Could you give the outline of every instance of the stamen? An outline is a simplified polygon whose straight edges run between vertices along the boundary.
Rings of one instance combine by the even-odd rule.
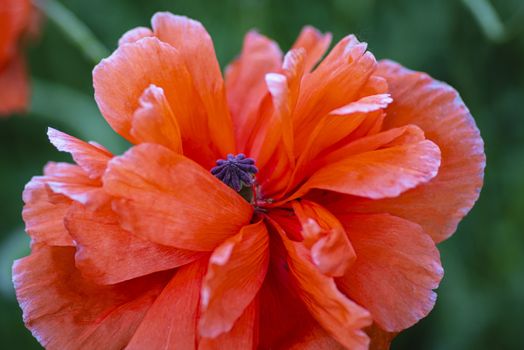
[[[232,154],[228,154],[226,159],[220,159],[216,161],[216,166],[211,169],[211,173],[227,185],[236,190],[234,191],[240,192],[243,186],[249,187],[254,184],[254,175],[259,171],[255,165],[255,160],[251,158],[247,158],[244,154],[239,154],[235,156]]]

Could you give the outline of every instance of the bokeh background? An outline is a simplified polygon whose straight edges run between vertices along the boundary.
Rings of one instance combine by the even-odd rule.
[[[331,31],[337,41],[349,32],[369,43],[369,49],[379,58],[391,58],[413,69],[425,71],[457,88],[476,119],[485,141],[488,163],[483,191],[479,201],[451,239],[440,245],[446,275],[438,291],[438,302],[430,316],[399,336],[393,345],[393,349],[461,350],[466,349],[524,349],[524,0],[413,0],[286,0],[189,0],[62,0],[62,4],[87,26],[109,51],[114,50],[119,36],[132,27],[148,25],[151,14],[162,9],[201,20],[212,35],[221,65],[225,66],[240,50],[244,33],[253,27],[273,38],[286,50],[304,25],[311,24],[325,31]],[[28,49],[33,88],[32,102],[28,113],[0,120],[0,349],[39,349],[39,345],[24,327],[12,287],[10,270],[13,259],[27,254],[29,240],[23,231],[21,194],[25,183],[34,175],[40,174],[47,160],[69,160],[49,145],[45,128],[52,126],[82,138],[101,142],[117,154],[128,147],[104,122],[94,103],[91,74],[95,62],[72,43],[55,22],[47,20],[41,29],[40,39]]]

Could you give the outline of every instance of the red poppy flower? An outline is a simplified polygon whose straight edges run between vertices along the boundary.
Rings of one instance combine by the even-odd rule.
[[[116,52],[94,69],[95,97],[101,111],[112,128],[134,145],[123,155],[115,156],[98,144],[87,143],[51,129],[50,140],[59,150],[71,153],[77,165],[50,163],[42,176],[33,178],[24,191],[24,218],[32,243],[32,254],[14,263],[14,283],[26,324],[43,346],[52,349],[195,349],[349,349],[386,348],[394,335],[426,316],[435,304],[435,290],[443,275],[436,243],[448,238],[476,200],[482,185],[484,162],[483,143],[472,117],[454,89],[423,74],[410,71],[390,61],[378,62],[354,36],[345,37],[321,60],[332,38],[306,26],[291,50],[283,57],[278,45],[254,31],[247,34],[241,55],[228,68],[223,81],[210,36],[199,22],[167,13],[155,14],[151,29],[137,28],[124,35]]]
[[[13,112],[19,112],[24,110],[28,103],[29,94],[28,79],[25,66],[24,58],[20,52],[19,46],[21,38],[30,28],[34,19],[34,13],[30,0],[0,0],[0,116],[9,114]]]

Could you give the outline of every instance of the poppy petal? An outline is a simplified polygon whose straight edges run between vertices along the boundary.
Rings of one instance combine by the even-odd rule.
[[[201,23],[183,16],[177,16],[167,12],[155,13],[152,19],[152,25],[155,35],[161,40],[175,47],[179,52],[193,79],[194,85],[207,112],[211,140],[219,149],[222,155],[233,152],[235,148],[235,143],[232,123],[227,104],[225,86],[217,59],[212,40],[210,36]]]
[[[333,111],[328,115],[323,117],[309,136],[309,140],[300,153],[293,175],[293,179],[288,186],[288,190],[294,187],[303,179],[311,174],[311,170],[317,165],[314,160],[320,153],[329,153],[329,149],[341,142],[349,142],[352,134],[369,119],[375,118],[369,113],[380,113],[391,101],[389,94],[380,94],[378,95],[367,96]],[[324,163],[331,163],[332,161]]]
[[[259,311],[259,349],[287,349],[286,344],[294,338],[299,336],[303,330],[305,324],[316,323],[304,305],[296,295],[293,290],[294,287],[287,263],[287,254],[283,245],[278,239],[270,239],[270,265],[265,279],[259,294],[259,298],[261,307]],[[279,236],[272,225],[267,225],[271,237]]]
[[[148,309],[160,292],[166,280],[163,276],[156,275],[113,286],[100,286],[82,278],[80,273],[75,267],[74,259],[75,249],[71,247],[53,247],[39,245],[34,247],[30,256],[16,261],[13,266],[13,281],[19,303],[23,311],[24,322],[41,345],[49,349],[121,349],[125,347],[140,323]]]
[[[279,349],[294,350],[345,350],[346,348],[339,343],[325,331],[325,330],[318,326],[311,326],[305,329],[300,336],[288,343],[287,343],[285,347]]]
[[[270,72],[275,72],[279,70],[281,66],[283,56],[278,44],[255,31],[251,31],[245,36],[242,51],[239,57],[227,67],[225,75],[226,87],[228,104],[230,109],[237,141],[237,149],[244,150],[249,134],[246,130],[252,130],[258,116],[259,108],[263,98],[267,93],[267,88],[264,79],[265,75]]]
[[[321,273],[312,261],[307,249],[302,243],[292,241],[287,238],[285,233],[279,228],[277,223],[272,223],[279,233],[288,254],[287,262],[295,284],[296,292],[312,315],[326,331],[345,347],[356,350],[368,348],[369,339],[362,329],[371,324],[371,318],[368,312],[344,296],[338,289],[333,279]]]
[[[256,160],[260,170],[258,177],[265,193],[269,196],[273,196],[285,189],[295,162],[294,149],[294,141],[292,121],[292,114],[298,99],[301,79],[304,73],[304,49],[295,49],[290,51],[285,55],[282,67],[284,73],[266,73],[265,80],[269,93],[267,101],[270,107],[259,119],[256,128],[257,132],[252,138],[250,153]]]
[[[311,26],[305,26],[302,30],[292,48],[293,49],[303,48],[306,52],[305,69],[306,72],[309,72],[322,57],[325,53],[329,46],[331,42],[332,37],[331,33],[322,34],[319,30]]]
[[[120,46],[125,45],[123,44],[133,43],[141,39],[146,37],[150,37],[154,36],[154,34],[151,30],[151,29],[144,27],[138,27],[128,31],[119,39],[118,44]]]
[[[214,338],[225,332],[229,332],[238,318],[255,297],[261,286],[267,271],[269,254],[268,245],[269,239],[265,223],[261,222],[243,227],[238,234],[227,240],[216,249],[210,257],[208,271],[203,284],[201,295],[201,316],[199,325],[200,333],[203,337]]]
[[[203,254],[164,246],[147,241],[124,230],[119,226],[118,217],[108,208],[101,208],[97,211],[89,210],[80,205],[73,205],[66,217],[65,221],[67,229],[75,241],[77,249],[75,261],[77,267],[85,277],[100,284],[113,284],[150,274],[159,271],[167,270],[187,264],[201,257]]]
[[[206,269],[206,259],[202,259],[193,263],[178,268],[171,280],[167,285],[151,307],[126,348],[130,350],[155,349],[185,349],[189,350],[196,349],[197,339],[197,332],[196,332],[201,283]]]
[[[257,347],[256,331],[257,327],[258,305],[257,301],[253,300],[245,309],[239,319],[235,323],[232,329],[228,332],[222,334],[215,338],[202,338],[199,344],[198,350],[211,350],[234,349],[256,349]]]
[[[64,197],[60,201],[50,199],[50,191],[46,184],[45,176],[32,177],[30,182],[25,187],[23,193],[24,209],[23,207],[22,216],[25,223],[25,229],[31,238],[33,244],[41,242],[48,245],[65,246],[70,246],[74,245],[72,238],[69,234],[64,225],[64,218],[71,204],[71,200]]]
[[[28,78],[24,59],[18,54],[13,57],[3,66],[0,65],[0,115],[4,114],[4,115],[16,112],[22,112],[26,110],[29,102],[29,93]]]
[[[102,176],[106,168],[109,161],[113,156],[108,150],[96,144],[87,143],[83,141],[59,131],[52,128],[48,128],[48,136],[52,144],[60,151],[71,153],[74,160],[82,169],[88,173],[91,178],[98,178]]]
[[[11,58],[18,47],[18,40],[22,32],[25,30],[28,23],[31,11],[31,2],[28,0],[3,0],[0,15],[0,67],[3,67],[6,62]]]
[[[339,42],[314,71],[304,76],[301,84],[300,95],[294,115],[293,122],[295,137],[295,147],[296,153],[303,149],[309,135],[314,129],[320,119],[336,109],[344,106],[351,102],[359,99],[359,92],[366,83],[376,67],[376,60],[370,52],[366,52],[367,44],[361,43],[353,36],[348,36]]]
[[[438,171],[440,163],[440,150],[432,141],[424,140],[419,142],[403,144],[349,156],[345,159],[325,166],[311,176],[292,198],[296,198],[313,188],[322,189],[369,198],[376,199],[391,197],[395,197],[404,192],[428,181],[435,177]]]
[[[105,191],[118,199],[113,202],[113,207],[119,215],[123,228],[139,236],[160,244],[196,251],[212,251],[222,242],[237,233],[244,225],[250,221],[253,209],[243,198],[193,161],[175,153],[162,146],[153,144],[141,144],[132,148],[122,156],[113,158],[110,162],[103,180]]]
[[[311,250],[311,258],[313,262],[322,273],[332,277],[339,276],[343,276],[356,259],[355,251],[348,239],[345,231],[338,219],[327,210],[321,206],[313,202],[306,200],[302,200],[293,202],[293,207],[298,218],[302,225],[302,235],[304,238],[304,244]]]
[[[55,193],[63,195],[73,200],[93,208],[95,208],[107,202],[109,199],[108,195],[103,191],[101,183],[99,179],[91,179],[83,169],[79,166],[67,163],[53,163],[51,162],[46,165],[45,171],[46,175],[46,185]]]
[[[163,89],[152,84],[145,90],[140,99],[140,106],[134,114],[132,124],[131,134],[138,143],[157,143],[173,150],[174,152],[182,154],[182,142],[180,129],[178,123],[168,102]]]
[[[394,102],[388,108],[385,122],[386,128],[410,124],[418,125],[424,132],[427,138],[439,146],[442,153],[442,163],[437,176],[430,182],[405,193],[398,198],[378,201],[355,200],[350,203],[352,212],[387,212],[420,224],[436,243],[442,241],[453,233],[461,219],[467,214],[477,199],[482,186],[485,163],[485,157],[482,139],[471,115],[455,90],[446,84],[434,80],[426,74],[410,71],[393,62],[384,61],[379,64],[379,72],[387,79]]]
[[[339,218],[344,225],[358,257],[355,263],[343,278],[336,280],[339,287],[351,298],[370,311],[374,320],[380,327],[389,332],[396,332],[410,327],[430,312],[436,300],[436,295],[432,290],[438,287],[443,274],[438,251],[430,236],[425,233],[420,226],[403,219],[386,214],[348,215]]]

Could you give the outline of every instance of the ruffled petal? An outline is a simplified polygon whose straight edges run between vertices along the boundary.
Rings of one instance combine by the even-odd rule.
[[[293,207],[298,218],[302,225],[302,235],[304,238],[304,244],[310,251],[312,261],[322,273],[332,277],[339,276],[343,276],[356,259],[355,251],[348,239],[345,231],[338,219],[327,210],[321,206],[313,202],[305,200],[293,202]]]
[[[485,163],[485,157],[482,139],[471,115],[456,91],[448,85],[434,80],[426,74],[410,71],[393,62],[383,60],[380,64],[379,72],[387,79],[394,102],[387,109],[388,116],[385,121],[385,127],[392,127],[410,124],[418,125],[424,132],[427,138],[437,144],[442,153],[442,160],[438,175],[430,182],[405,193],[398,198],[378,201],[355,200],[348,203],[348,210],[355,212],[387,212],[420,224],[436,243],[452,235],[460,221],[469,211],[477,199],[482,186]]]
[[[96,211],[88,210],[80,205],[73,205],[66,217],[65,222],[70,235],[74,238],[77,249],[75,261],[77,267],[85,277],[100,284],[113,284],[150,274],[156,272],[170,269],[184,265],[202,257],[202,253],[198,253],[160,245],[147,241],[124,230],[119,226],[118,217],[108,208],[101,208]]]
[[[67,152],[71,154],[74,160],[84,171],[88,173],[91,178],[98,178],[102,176],[106,168],[109,161],[113,156],[108,150],[94,143],[87,143],[83,141],[59,131],[52,128],[48,128],[48,136],[52,144],[60,151]]]
[[[343,160],[326,165],[312,175],[300,189],[291,197],[296,198],[314,188],[327,190],[374,199],[395,197],[402,193],[419,185],[427,182],[436,176],[440,165],[440,152],[438,147],[432,142],[428,140],[423,140],[418,142],[395,145],[390,147],[348,156]]]
[[[197,324],[200,288],[206,267],[206,258],[178,268],[175,274],[151,307],[126,348],[130,350],[156,349],[175,350],[182,349],[186,350],[197,349]]]
[[[374,214],[372,215],[347,215],[340,218],[355,249],[358,259],[345,276],[337,280],[339,287],[351,298],[370,311],[374,320],[380,327],[389,332],[398,332],[413,325],[431,311],[436,300],[436,295],[432,290],[438,287],[443,274],[438,251],[430,236],[425,233],[420,226],[403,219],[386,214]]]
[[[198,347],[199,350],[212,350],[235,349],[257,349],[257,322],[259,305],[255,299],[247,306],[240,317],[235,323],[232,329],[228,332],[222,334],[215,338],[202,338]]]
[[[304,73],[304,49],[295,49],[286,54],[282,67],[283,73],[267,73],[265,79],[269,95],[265,101],[268,106],[259,118],[251,136],[249,154],[257,160],[260,171],[257,177],[266,196],[274,196],[283,191],[288,183],[295,162],[294,149],[294,139],[292,121],[292,114],[298,99],[301,79]]]
[[[242,314],[246,307],[252,302],[259,290],[264,280],[268,266],[269,251],[268,246],[269,238],[264,222],[260,222],[246,226],[236,235],[223,243],[216,249],[210,257],[208,271],[202,288],[201,309],[201,316],[199,325],[200,333],[203,337],[213,338],[232,329],[235,322]]]
[[[128,31],[119,39],[118,44],[120,46],[125,45],[123,44],[133,43],[143,38],[155,36],[151,29],[144,27],[138,27],[132,29]]]
[[[373,121],[392,100],[388,94],[378,94],[364,97],[356,101],[330,112],[330,114],[321,118],[315,128],[309,136],[309,140],[301,151],[295,168],[293,174],[293,178],[288,185],[288,189],[292,188],[305,178],[310,175],[312,170],[317,169],[319,161],[326,164],[334,162],[332,159],[329,161],[314,159],[323,154],[329,154],[333,152],[333,149],[341,149],[346,144],[357,138],[360,130],[367,122]]]
[[[161,40],[175,47],[179,52],[193,79],[194,85],[207,112],[207,118],[211,139],[222,155],[233,152],[235,148],[235,143],[232,123],[227,104],[225,86],[215,52],[212,39],[201,23],[183,16],[177,16],[167,12],[155,13],[152,19],[152,25],[155,35]]]
[[[53,247],[39,245],[34,247],[30,256],[16,261],[13,266],[13,281],[19,303],[23,311],[24,322],[38,341],[47,349],[121,349],[126,346],[149,308],[165,283],[164,275],[156,275],[113,286],[100,286],[82,278],[80,273],[75,267],[74,259],[75,249],[71,247]]]
[[[303,333],[294,339],[293,339],[284,347],[278,348],[284,350],[345,350],[346,348],[339,343],[325,331],[325,330],[318,326],[313,326],[307,327],[307,325]]]
[[[183,154],[181,132],[178,123],[168,102],[163,89],[154,85],[150,85],[144,92],[140,99],[140,106],[134,113],[132,124],[131,134],[138,143],[156,143],[166,147],[177,153]]]
[[[267,73],[280,71],[283,56],[278,44],[255,31],[250,31],[245,37],[241,55],[227,67],[225,77],[228,103],[232,118],[237,142],[237,148],[244,151],[249,133],[253,128],[258,117],[260,104],[268,92],[264,78]]]
[[[24,112],[29,104],[29,93],[28,78],[24,59],[19,54],[15,54],[4,66],[0,66],[0,115],[5,115],[17,112]]]
[[[109,201],[109,196],[103,191],[100,179],[91,179],[85,171],[79,166],[67,163],[51,163],[47,164],[45,169],[46,179],[46,185],[55,193],[60,194],[80,203],[93,208],[103,205]]]
[[[32,244],[39,243],[56,246],[70,246],[74,245],[73,240],[64,226],[64,218],[71,204],[71,200],[64,197],[60,198],[52,198],[52,193],[46,184],[45,177],[40,176],[38,177],[33,177],[29,183],[24,188],[23,195],[24,207],[22,212],[22,216],[25,223],[25,229],[31,238]]]
[[[331,42],[332,37],[331,33],[322,34],[319,30],[311,26],[305,26],[302,30],[299,36],[293,45],[292,49],[296,49],[300,48],[304,49],[306,53],[305,66],[305,71],[310,71],[326,52]]]
[[[277,224],[273,223],[281,238],[288,254],[287,262],[292,276],[297,293],[311,314],[326,331],[345,347],[356,350],[368,348],[369,339],[362,329],[371,324],[371,318],[368,312],[344,296],[338,289],[333,279],[322,274],[312,261],[307,249],[302,243],[289,240],[284,232],[279,228]]]
[[[295,149],[297,154],[302,150],[309,139],[309,136],[321,119],[332,111],[360,98],[359,93],[366,84],[376,67],[376,60],[370,52],[366,52],[367,44],[361,43],[353,36],[348,36],[340,41],[312,73],[305,75],[302,81],[299,98],[293,119],[295,138]]]
[[[182,53],[170,45],[163,42],[154,37],[146,37],[135,42],[121,46],[108,58],[103,60],[93,71],[95,98],[102,113],[113,129],[130,141],[137,143],[131,132],[134,114],[140,107],[140,98],[146,89],[153,84],[163,89],[165,96],[178,123],[183,142],[185,155],[207,167],[212,167],[216,159],[220,158],[221,154],[210,140],[207,116],[199,96],[193,84],[193,78],[187,68]]]
[[[194,162],[161,146],[152,144],[142,144],[132,148],[122,156],[113,158],[103,179],[105,191],[116,198],[113,202],[113,207],[120,216],[122,227],[139,236],[160,244],[198,251],[212,251],[222,242],[235,234],[250,221],[253,209],[243,198]]]

